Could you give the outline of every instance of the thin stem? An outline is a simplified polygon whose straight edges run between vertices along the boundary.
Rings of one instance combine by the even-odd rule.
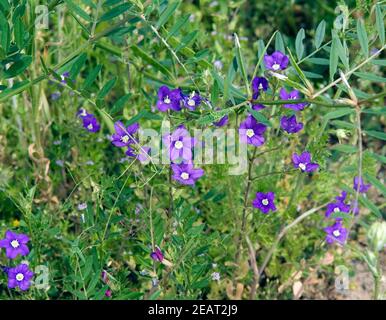
[[[252,177],[252,173],[253,163],[255,159],[257,150],[257,148],[254,148],[253,154],[248,163],[248,168],[247,183],[244,195],[244,199],[242,213],[242,221],[241,228],[236,244],[236,253],[235,262],[237,266],[240,260],[241,250],[242,235],[245,233],[246,225],[246,217],[247,217],[246,213],[247,211],[249,194],[252,182],[251,177]]]
[[[259,269],[259,274],[258,279],[260,279],[264,271],[272,257],[279,244],[281,240],[288,232],[291,229],[303,220],[314,213],[321,209],[325,207],[329,203],[325,203],[325,204],[309,210],[302,214],[291,223],[289,224],[280,231],[277,236],[274,242],[264,260],[260,268]]]
[[[369,57],[357,66],[343,75],[347,78],[356,71],[362,67],[370,61],[381,53],[386,47],[386,45],[385,45],[375,53]],[[314,99],[319,96],[323,93],[330,89],[332,87],[339,83],[341,80],[342,82],[342,77],[340,77],[316,93],[312,96],[312,99]]]

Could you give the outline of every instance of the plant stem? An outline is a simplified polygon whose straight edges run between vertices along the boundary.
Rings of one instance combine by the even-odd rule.
[[[259,273],[258,280],[260,280],[260,278],[272,257],[280,242],[282,238],[286,235],[288,231],[299,223],[306,218],[324,207],[329,203],[325,203],[325,204],[307,211],[294,220],[293,222],[289,224],[280,231],[275,240],[264,260],[260,268],[259,269]]]

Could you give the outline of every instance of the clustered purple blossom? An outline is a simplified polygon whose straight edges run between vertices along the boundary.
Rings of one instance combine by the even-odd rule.
[[[243,143],[249,144],[253,145],[257,147],[263,145],[265,141],[265,139],[263,135],[266,130],[267,126],[263,124],[258,122],[257,121],[252,115],[248,115],[246,119],[240,124],[239,129],[240,141]]]
[[[296,133],[303,129],[303,123],[301,122],[297,122],[296,116],[294,115],[293,115],[289,117],[285,116],[283,116],[280,121],[281,127],[281,128],[287,132],[287,133],[292,134]]]
[[[343,213],[349,215],[351,211],[355,215],[359,214],[359,209],[356,200],[352,200],[351,203],[346,203],[347,192],[342,190],[341,195],[335,197],[335,201],[328,204],[326,208],[325,216],[329,218],[333,217],[335,220],[334,224],[323,229],[325,230],[326,236],[326,242],[329,244],[337,243],[344,246],[348,236],[348,229],[344,227],[344,220],[341,214]],[[366,193],[371,186],[371,184],[366,185],[361,177],[354,177],[353,186],[354,193],[359,191],[361,193]]]
[[[86,130],[92,133],[95,133],[99,131],[100,129],[100,125],[96,117],[92,114],[87,112],[87,110],[83,108],[80,108],[77,113],[77,116],[82,120],[83,126]]]
[[[0,248],[5,248],[7,258],[13,260],[19,256],[27,256],[30,252],[27,244],[29,241],[29,237],[24,234],[18,234],[11,231],[7,230],[5,234],[5,238],[0,241]],[[8,287],[11,289],[19,287],[21,291],[28,290],[31,284],[31,280],[34,274],[29,268],[27,264],[23,263],[13,267],[2,266],[1,270],[7,274],[8,278]]]
[[[299,168],[302,172],[311,172],[316,171],[319,167],[320,166],[316,163],[312,163],[311,160],[311,154],[306,151],[299,155],[295,152],[292,156],[292,161],[295,168]]]
[[[287,92],[285,88],[282,88],[280,91],[280,98],[283,100],[297,100],[301,98],[300,93],[298,90],[293,90],[289,92]],[[286,108],[291,109],[295,111],[300,111],[304,109],[306,107],[307,103],[297,103],[293,104],[284,104],[283,107]]]
[[[171,89],[166,86],[161,86],[158,91],[158,95],[157,108],[162,112],[166,112],[169,110],[177,111],[181,111],[182,107],[184,107],[192,111],[201,104],[202,99],[199,93],[193,92],[187,95],[184,94],[180,88]]]

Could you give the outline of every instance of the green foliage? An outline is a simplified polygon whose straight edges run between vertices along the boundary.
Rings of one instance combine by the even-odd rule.
[[[327,251],[335,256],[335,263],[351,264],[351,250],[326,246],[323,228],[333,220],[323,220],[325,205],[346,189],[351,200],[358,198],[360,206],[359,222],[350,231],[349,245],[361,251],[363,234],[373,222],[385,218],[384,196],[385,132],[384,108],[385,58],[384,4],[364,1],[356,10],[351,3],[336,3],[273,1],[134,1],[111,0],[103,1],[75,0],[53,1],[49,9],[49,29],[36,29],[31,2],[0,0],[0,237],[9,228],[29,235],[31,252],[27,259],[32,267],[43,265],[50,268],[49,286],[46,290],[32,289],[26,293],[6,290],[6,274],[0,273],[0,299],[10,299],[13,292],[21,299],[107,299],[105,290],[112,290],[112,299],[215,299],[254,298],[250,291],[254,276],[246,235],[256,249],[256,264],[260,268],[272,245],[275,252],[260,276],[256,298],[291,298],[294,272],[302,270],[302,281],[315,271],[331,272],[324,277],[326,285],[334,282],[331,266],[320,266],[319,262]],[[182,124],[189,128],[214,129],[212,123],[228,115],[228,128],[236,129],[248,113],[267,126],[264,146],[259,147],[251,164],[250,175],[228,176],[229,164],[203,165],[206,174],[192,188],[169,182],[169,167],[161,164],[140,165],[135,159],[127,159],[122,149],[114,148],[106,136],[114,132],[114,122],[121,120],[127,125],[139,122],[142,128],[160,129],[164,120],[171,120],[173,129]],[[161,85],[181,89],[186,93],[194,91],[207,99],[197,109],[165,114],[156,111],[157,91]],[[294,111],[284,107],[278,93],[283,86],[301,91],[300,101],[308,105],[295,115],[305,128],[297,134],[288,134],[280,128],[280,117],[294,115]],[[291,62],[278,78],[264,64],[264,55],[277,50],[285,52]],[[308,175],[292,168],[291,154],[309,151],[320,169]],[[274,192],[277,211],[264,215],[251,205],[255,192]],[[101,123],[101,131],[92,134],[83,129],[76,114],[80,107],[92,112]],[[269,89],[253,101],[251,83],[255,76],[269,78]],[[351,181],[360,173],[372,187],[367,194],[356,194]],[[281,231],[310,209],[319,207],[317,211],[295,225],[276,243]],[[151,260],[150,254],[158,245],[166,257],[163,263]],[[357,221],[352,214],[333,213],[332,218],[342,218],[347,225]],[[265,109],[257,111],[252,108],[255,103],[264,104]],[[239,297],[235,297],[237,283],[244,287]],[[0,266],[9,262],[0,251]],[[220,281],[213,280],[213,272],[220,272]],[[66,71],[70,76],[64,84],[61,77]],[[249,158],[256,149],[249,145]],[[311,292],[304,292],[306,298],[313,298]],[[101,278],[105,270],[108,281]]]

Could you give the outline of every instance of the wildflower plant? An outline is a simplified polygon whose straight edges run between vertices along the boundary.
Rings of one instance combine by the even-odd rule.
[[[334,263],[345,263],[350,269],[352,260],[359,257],[369,268],[374,278],[374,299],[383,297],[380,287],[384,210],[384,163],[385,32],[384,23],[385,6],[381,1],[363,2],[355,9],[341,0],[338,7],[327,11],[315,2],[302,4],[308,23],[302,29],[294,17],[295,4],[279,1],[236,2],[229,6],[223,1],[193,3],[189,1],[48,1],[48,9],[53,28],[40,30],[33,13],[35,4],[24,1],[0,0],[0,233],[7,235],[0,242],[0,299],[10,299],[14,291],[23,298],[44,299],[295,299],[293,274],[298,273],[301,286],[312,283],[312,272],[322,273],[327,285],[334,282]],[[48,264],[51,270],[48,290],[31,289],[33,265]],[[266,17],[254,17],[250,12],[260,12],[263,4]],[[333,255],[335,262],[323,263],[326,253]],[[303,293],[306,298],[315,297],[309,287]],[[1,290],[7,284],[11,291]]]

